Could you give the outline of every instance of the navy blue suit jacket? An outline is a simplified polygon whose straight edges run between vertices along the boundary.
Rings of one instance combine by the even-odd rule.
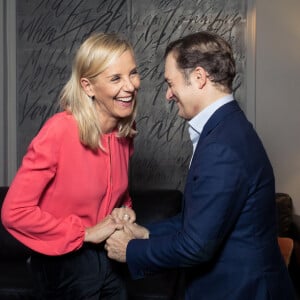
[[[288,273],[279,250],[276,231],[275,192],[273,171],[263,146],[255,131],[236,102],[234,101],[224,105],[213,114],[204,127],[194,154],[188,174],[184,194],[182,213],[174,218],[148,226],[150,233],[149,240],[133,240],[128,244],[126,256],[128,265],[133,278],[140,278],[152,273],[165,269],[182,267],[186,269],[187,278],[185,298],[191,300],[254,299],[293,299],[291,286]]]

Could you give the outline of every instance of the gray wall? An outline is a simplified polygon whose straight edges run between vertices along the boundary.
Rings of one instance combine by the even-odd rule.
[[[132,43],[135,50],[138,68],[142,81],[138,97],[138,112],[136,120],[136,126],[139,133],[135,140],[135,151],[132,160],[130,178],[131,188],[177,188],[183,190],[191,153],[191,145],[187,132],[187,123],[177,117],[177,105],[166,103],[165,96],[166,87],[163,76],[164,67],[163,52],[169,42],[183,35],[200,30],[214,31],[226,38],[233,46],[238,72],[234,82],[235,95],[244,110],[247,110],[246,83],[247,74],[246,55],[247,1],[233,0],[151,0],[98,0],[72,1],[66,0],[56,1],[32,0],[28,2],[18,0],[16,9],[17,29],[17,149],[18,162],[20,162],[29,143],[48,117],[56,112],[58,94],[70,75],[70,67],[75,51],[83,39],[93,31],[114,31],[124,34]]]
[[[0,169],[3,169],[0,173],[0,181],[4,183],[4,172],[5,174],[4,165],[5,165],[4,161],[5,161],[3,145],[4,139],[5,130],[4,127],[5,122],[4,117],[4,103],[3,99],[4,81],[4,51],[3,43],[0,43],[2,45],[0,48],[0,91],[2,91],[0,95],[0,96],[2,100],[0,100],[0,142],[2,146],[0,148]],[[1,21],[3,17],[2,13],[1,12],[0,23],[0,41],[4,41],[4,22]],[[0,12],[4,11],[3,5],[3,1],[0,1]]]
[[[277,191],[289,193],[293,199],[296,213],[300,214],[300,191],[298,187],[300,182],[300,161],[298,152],[300,141],[297,135],[300,127],[299,109],[300,103],[298,88],[300,84],[300,61],[299,57],[300,49],[300,22],[297,14],[300,10],[300,2],[296,0],[275,0],[271,2],[266,0],[256,0],[256,11],[249,11],[256,19],[255,33],[252,43],[257,46],[246,51],[255,53],[255,69],[250,58],[247,64],[247,69],[253,71],[254,82],[248,80],[247,85],[250,90],[246,91],[248,95],[252,93],[255,97],[254,113],[250,112],[250,120],[254,121],[258,132],[261,137],[272,162],[275,171]],[[9,86],[13,84],[6,78],[14,76],[13,71],[8,69],[5,74],[2,69],[0,73],[1,87],[4,86],[0,93],[0,142],[2,146],[0,150],[0,184],[8,184],[13,176],[16,168],[15,138],[16,126],[14,120],[16,121],[16,111],[14,111],[13,95],[9,95],[13,89]],[[0,8],[5,4],[4,10],[0,11],[0,38],[6,40],[14,37],[13,24],[7,14],[7,6],[13,6],[15,0],[0,0]],[[6,57],[14,54],[13,49],[5,53],[6,49],[5,45],[0,46],[0,59],[7,65]],[[10,35],[3,37],[2,29],[3,22]],[[12,56],[8,66],[14,66],[14,61]],[[8,115],[7,119],[1,117]],[[13,44],[14,40],[9,42]]]
[[[282,192],[289,193],[293,199],[296,212],[300,215],[300,94],[300,20],[299,16],[300,10],[300,0],[258,0],[256,5],[257,13],[257,20],[256,35],[257,39],[256,56],[256,128],[265,145],[274,168],[276,179],[277,192]]]
[[[15,174],[17,167],[17,145],[16,143],[17,137],[16,104],[16,37],[15,0],[0,0],[0,146],[0,185],[8,185]]]

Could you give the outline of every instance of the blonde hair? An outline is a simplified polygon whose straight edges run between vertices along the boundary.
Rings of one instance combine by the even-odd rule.
[[[78,50],[73,63],[71,77],[62,90],[60,97],[60,107],[66,111],[72,113],[78,124],[80,142],[95,151],[101,145],[100,138],[102,134],[100,126],[98,114],[96,112],[95,101],[92,101],[84,91],[79,80],[84,77],[91,80],[102,72],[127,50],[133,51],[132,47],[129,42],[117,35],[112,33],[96,33],[87,38]],[[118,137],[133,137],[137,132],[132,128],[136,113],[136,103],[135,101],[133,112],[130,116],[120,120],[118,124]]]

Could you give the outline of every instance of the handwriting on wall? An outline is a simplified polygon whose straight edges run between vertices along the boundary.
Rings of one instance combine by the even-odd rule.
[[[236,97],[244,109],[246,100],[245,71],[246,59],[245,55],[246,1],[232,0],[156,0],[152,1],[144,0],[53,0],[17,1],[17,63],[18,143],[18,158],[20,162],[30,141],[46,120],[58,110],[57,100],[61,89],[70,76],[72,59],[77,48],[86,37],[95,31],[118,32],[125,35],[132,43],[135,49],[139,72],[142,79],[142,84],[138,99],[139,103],[138,107],[137,126],[139,133],[135,141],[135,153],[132,160],[131,175],[132,188],[183,188],[191,153],[191,145],[188,138],[186,122],[177,117],[176,104],[165,102],[164,68],[163,55],[166,45],[171,41],[183,35],[197,31],[206,30],[216,32],[229,40],[234,49],[238,73],[234,84]]]

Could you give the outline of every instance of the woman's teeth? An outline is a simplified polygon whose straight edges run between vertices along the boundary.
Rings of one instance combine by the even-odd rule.
[[[123,98],[117,98],[118,101],[127,102],[128,102],[132,101],[132,97],[125,97]]]

